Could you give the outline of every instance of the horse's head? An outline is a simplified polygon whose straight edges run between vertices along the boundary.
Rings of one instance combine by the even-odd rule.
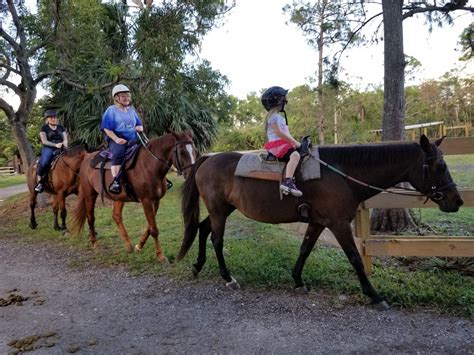
[[[177,169],[179,174],[183,174],[186,179],[188,173],[194,164],[198,155],[198,153],[193,141],[193,136],[191,131],[186,131],[184,132],[169,132],[176,138],[175,149],[171,158],[173,164]]]
[[[457,212],[463,203],[455,184],[451,176],[447,166],[443,158],[443,155],[439,147],[444,137],[439,139],[432,143],[429,140],[424,134],[420,139],[420,146],[423,152],[422,174],[419,174],[420,177],[416,187],[421,192],[425,194],[434,202],[438,204],[441,211],[446,212]]]

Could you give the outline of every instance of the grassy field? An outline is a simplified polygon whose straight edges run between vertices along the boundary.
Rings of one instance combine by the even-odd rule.
[[[428,225],[439,235],[457,236],[467,235],[471,236],[474,235],[474,208],[468,208],[462,207],[459,212],[447,214],[442,212],[438,209],[418,209],[413,211],[417,219],[423,223]],[[456,156],[448,156],[445,158],[452,176],[459,188],[474,188],[474,155],[458,155]]]
[[[60,243],[66,248],[73,248],[85,258],[94,258],[97,262],[109,265],[121,264],[126,266],[135,274],[166,275],[186,281],[192,280],[191,265],[196,259],[197,240],[184,261],[164,268],[155,261],[153,244],[150,239],[141,253],[127,254],[111,216],[111,208],[98,202],[96,213],[98,236],[101,246],[99,253],[91,253],[86,232],[79,236],[65,236],[52,230],[52,214],[49,210],[38,213],[38,228],[33,234],[27,223],[27,202],[24,194],[9,200],[0,210],[0,219],[10,221],[0,227],[0,235],[20,235],[32,242],[49,242]],[[283,227],[258,223],[247,219],[238,213],[234,213],[228,221],[225,237],[225,252],[227,265],[242,287],[258,289],[289,289],[293,287],[291,272],[297,257],[302,236],[293,234]],[[435,267],[412,271],[396,260],[376,260],[373,274],[370,278],[374,285],[392,305],[409,309],[422,308],[434,309],[444,313],[472,316],[474,312],[474,278],[452,271],[445,271]],[[306,264],[303,276],[311,288],[329,295],[346,294],[353,303],[367,303],[368,299],[361,293],[359,283],[347,259],[341,250],[318,244]],[[183,230],[179,201],[180,180],[175,180],[175,186],[163,199],[158,212],[158,223],[160,230],[160,239],[166,255],[173,263],[181,241]],[[126,206],[124,212],[126,226],[135,244],[146,225],[140,205],[132,203]],[[200,275],[200,279],[222,282],[210,240],[207,249],[208,261]]]
[[[0,175],[0,188],[8,187],[11,186],[19,184],[26,183],[26,176],[24,175]]]

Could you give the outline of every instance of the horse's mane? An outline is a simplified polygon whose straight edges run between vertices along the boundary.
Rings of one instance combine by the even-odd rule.
[[[77,155],[87,149],[85,144],[80,144],[75,146],[67,148],[64,152],[64,155],[70,156],[74,156]]]
[[[163,145],[165,142],[165,141],[170,139],[174,136],[171,134],[166,134],[164,135],[150,139],[150,140],[147,145],[150,150],[153,150],[158,147],[155,146]]]
[[[320,147],[319,153],[322,160],[331,164],[340,164],[348,166],[369,167],[379,163],[390,164],[401,160],[410,159],[412,160],[418,156],[421,149],[418,144],[409,142],[409,143],[401,142],[403,143],[369,144],[342,146]]]

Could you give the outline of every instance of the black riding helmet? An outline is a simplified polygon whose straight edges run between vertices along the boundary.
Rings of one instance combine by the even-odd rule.
[[[284,89],[278,86],[274,86],[269,88],[262,94],[261,101],[266,110],[269,111],[273,108],[274,108],[282,104],[282,103],[285,104],[286,99],[285,98],[289,90]],[[284,109],[284,105],[282,107],[282,112]]]
[[[56,117],[57,115],[56,110],[52,109],[49,109],[44,112],[44,118],[52,117]]]

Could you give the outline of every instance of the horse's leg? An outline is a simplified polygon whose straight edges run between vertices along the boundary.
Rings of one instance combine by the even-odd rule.
[[[192,271],[194,276],[197,277],[202,268],[206,261],[206,247],[207,239],[211,231],[211,223],[209,215],[204,220],[200,222],[198,227],[199,229],[199,247],[197,260],[193,267]]]
[[[59,231],[60,229],[60,227],[58,221],[59,200],[59,196],[58,195],[54,195],[53,200],[53,208],[54,222],[53,226],[54,230]]]
[[[300,249],[300,253],[292,273],[292,276],[295,282],[295,291],[304,293],[308,291],[308,288],[304,284],[301,276],[306,260],[310,254],[313,249],[315,244],[325,227],[319,224],[309,224],[307,229],[302,243]]]
[[[144,231],[142,235],[139,240],[139,243],[135,245],[135,251],[141,251],[146,243],[148,238],[150,234],[150,229],[149,224]],[[153,203],[154,209],[154,218],[156,218],[157,211],[159,206],[159,200],[158,200]]]
[[[60,217],[61,215],[61,220],[62,226],[61,224],[60,229],[61,231],[65,231],[67,230],[66,223],[67,214],[66,205],[65,199],[66,199],[64,192],[60,191],[62,192],[58,192],[57,199],[58,197],[59,205],[60,210],[61,208],[61,212]]]
[[[225,225],[227,216],[223,215],[215,216],[215,215],[211,217],[212,229],[211,240],[213,244],[219,265],[220,273],[222,277],[226,282],[226,286],[232,289],[236,289],[240,288],[238,282],[232,277],[227,269],[223,253],[223,238],[225,229]]]
[[[122,213],[125,203],[121,201],[114,201],[113,206],[113,211],[112,216],[114,220],[118,227],[120,235],[124,242],[126,250],[129,252],[133,252],[133,247],[131,243],[130,238],[124,226],[122,218]]]
[[[140,239],[139,246],[142,248],[146,241],[149,235],[151,235],[154,241],[156,258],[163,264],[168,263],[168,260],[164,254],[161,247],[159,240],[159,230],[156,223],[156,214],[159,206],[159,202],[158,200],[153,203],[150,199],[142,199],[142,204],[144,211],[148,224],[148,230]]]
[[[30,217],[30,228],[32,229],[36,229],[38,224],[37,224],[35,216],[35,210],[37,199],[37,192],[32,189],[32,191],[30,193],[30,212],[31,210]]]
[[[368,279],[367,275],[366,275],[361,257],[358,251],[353,238],[350,223],[346,222],[340,222],[329,227],[334,234],[337,240],[353,267],[359,279],[363,293],[369,297],[372,301],[372,303],[379,305],[384,309],[388,309],[390,307],[375,290]]]
[[[93,248],[97,248],[98,244],[96,236],[95,223],[95,204],[97,196],[97,193],[94,191],[87,196],[85,196],[85,200],[86,216],[88,221],[89,231],[89,238]]]

